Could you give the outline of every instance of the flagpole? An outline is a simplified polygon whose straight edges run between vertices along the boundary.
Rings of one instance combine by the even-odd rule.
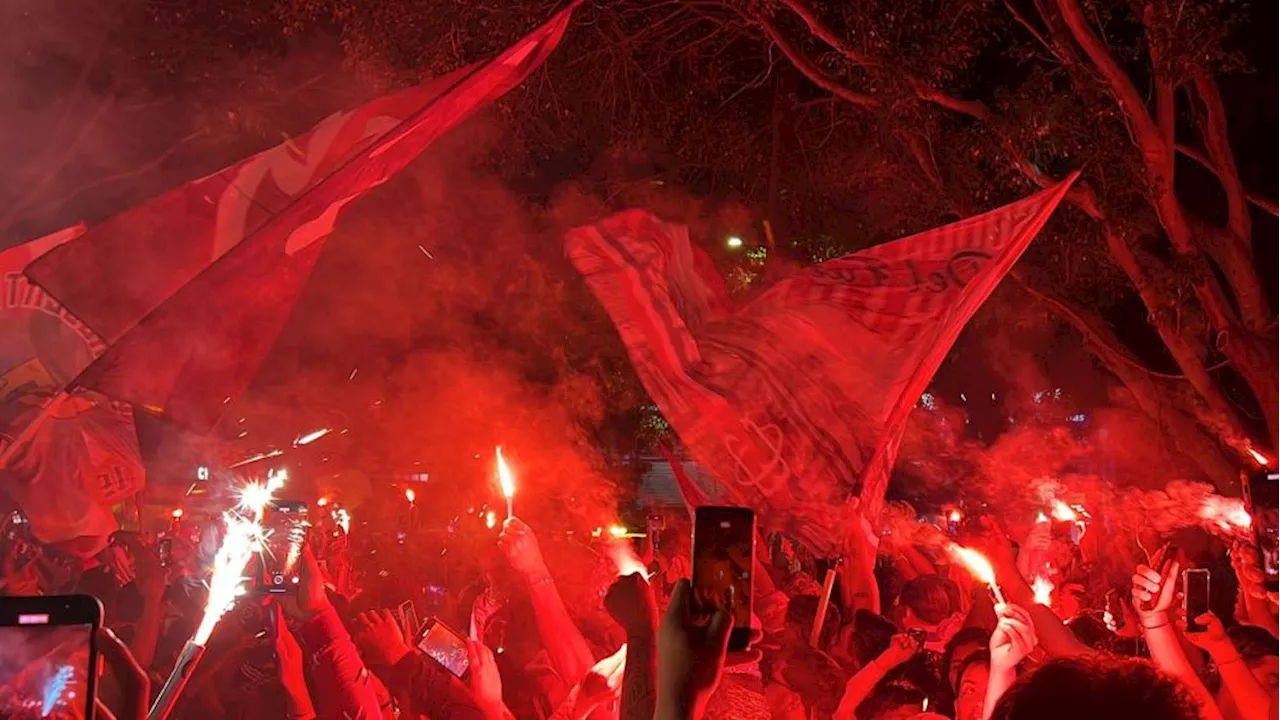
[[[68,398],[70,393],[69,389],[63,389],[50,398],[41,409],[39,413],[0,454],[0,470],[6,468],[18,449],[28,443],[40,427],[58,408]]]

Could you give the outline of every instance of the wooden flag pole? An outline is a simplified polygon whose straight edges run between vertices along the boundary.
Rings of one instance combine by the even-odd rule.
[[[48,400],[41,409],[39,413],[0,454],[0,469],[6,468],[18,449],[29,442],[43,423],[48,419],[69,396],[69,390],[63,389]]]
[[[816,614],[809,637],[809,643],[811,647],[817,648],[830,602],[836,577],[836,572],[834,567],[826,570],[821,594]]]

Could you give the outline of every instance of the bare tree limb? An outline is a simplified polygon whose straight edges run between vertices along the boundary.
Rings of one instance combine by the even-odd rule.
[[[781,0],[781,4],[785,6],[805,23],[811,33],[843,56],[848,61],[858,66],[867,67],[877,65],[876,60],[850,47],[838,38],[832,30],[820,20],[812,10],[808,8],[799,0]]]
[[[1118,338],[1100,317],[1066,299],[1033,287],[1015,273],[1012,277],[1020,287],[1079,332],[1084,340],[1085,346],[1129,391],[1139,408],[1157,424],[1167,428],[1175,439],[1178,449],[1194,462],[1217,487],[1224,492],[1230,488],[1237,469],[1221,451],[1217,442],[1202,429],[1218,434],[1219,428],[1198,423],[1180,408],[1166,402],[1171,396],[1176,398],[1181,393],[1169,392],[1168,379],[1184,379],[1150,371],[1130,356]],[[1190,415],[1200,417],[1202,408],[1193,407]]]
[[[1199,149],[1180,142],[1176,147],[1178,153],[1194,161],[1217,176],[1219,172],[1218,168],[1205,152]],[[1280,207],[1275,199],[1271,199],[1253,191],[1246,191],[1246,198],[1249,203],[1271,215],[1280,217]]]
[[[1228,226],[1235,235],[1247,242],[1251,235],[1252,227],[1247,204],[1247,199],[1229,143],[1226,114],[1216,82],[1206,74],[1197,74],[1193,81],[1193,87],[1203,109],[1203,113],[1197,113],[1199,127],[1210,159],[1227,197],[1229,221]]]
[[[863,108],[874,109],[882,107],[882,102],[868,95],[854,91],[831,78],[820,68],[803,55],[783,37],[776,27],[763,17],[759,17],[755,20],[769,39],[803,75],[816,85],[845,101]]]

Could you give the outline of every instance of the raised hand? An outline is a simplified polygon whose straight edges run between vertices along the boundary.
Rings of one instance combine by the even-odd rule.
[[[668,608],[660,626],[658,642],[658,708],[656,717],[663,719],[700,717],[723,672],[728,641],[733,625],[733,617],[723,610],[717,610],[705,624],[697,622],[692,604],[692,591],[688,580],[680,580],[674,588]]]
[[[473,697],[489,717],[501,717],[504,713],[503,691],[501,677],[493,652],[482,642],[468,638],[466,641],[469,672],[466,680]]]
[[[893,636],[890,640],[889,646],[874,660],[888,671],[910,660],[921,649],[915,638],[905,633],[900,633]]]
[[[499,547],[503,552],[512,568],[524,577],[527,582],[533,582],[550,576],[540,551],[536,537],[531,528],[520,519],[512,517],[505,520],[498,541]]]
[[[640,573],[633,573],[616,579],[609,588],[604,599],[605,608],[613,618],[622,626],[628,637],[651,636],[656,632],[658,624],[657,609],[652,590],[648,583]]]
[[[353,637],[369,662],[389,667],[394,666],[406,655],[410,653],[411,649],[405,639],[399,624],[391,612],[385,609],[364,612],[357,616],[353,622]]]
[[[990,647],[992,670],[1012,670],[1029,654],[1034,650],[1038,642],[1031,616],[1025,609],[1013,604],[1000,604],[995,607],[998,620],[990,640]]]
[[[1181,564],[1175,559],[1168,563],[1163,573],[1145,564],[1138,565],[1132,578],[1133,585],[1132,594],[1135,609],[1144,628],[1150,629],[1168,622],[1167,614],[1175,599],[1177,581]],[[1161,565],[1167,550],[1161,549],[1150,559],[1157,568]]]

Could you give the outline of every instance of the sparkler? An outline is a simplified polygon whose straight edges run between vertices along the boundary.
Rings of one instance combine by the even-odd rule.
[[[412,507],[415,503],[416,499],[416,495],[415,491],[411,488],[407,488],[405,491],[405,498]]]
[[[168,716],[203,655],[209,639],[218,622],[243,592],[242,584],[244,571],[253,554],[261,551],[263,539],[261,514],[271,498],[268,490],[261,505],[253,508],[258,514],[256,521],[231,513],[223,514],[226,533],[214,559],[212,575],[209,582],[209,593],[202,620],[191,640],[186,643],[175,665],[148,714],[148,720],[164,720]],[[255,489],[247,494],[255,502],[265,496]],[[240,503],[245,504],[245,494],[242,490]]]
[[[259,453],[249,457],[229,466],[229,469],[234,469],[236,468],[283,455],[283,451],[278,449],[267,452]]]
[[[70,665],[62,665],[50,680],[43,693],[41,712],[41,717],[48,717],[61,699],[73,677],[74,671]]]
[[[502,455],[501,446],[495,448],[497,471],[502,492],[506,500],[507,508],[507,519],[514,517],[513,506],[513,497],[515,493],[515,483],[513,474]]]
[[[958,545],[951,545],[950,552],[965,565],[974,576],[988,585],[999,604],[1005,604],[1005,599],[996,581],[994,570],[990,563],[982,554],[975,550]]]
[[[496,526],[496,515],[493,511],[489,511],[485,513],[485,523],[487,528],[491,529]]]
[[[333,431],[329,428],[321,428],[300,436],[292,442],[294,447],[304,446],[322,438]]]

